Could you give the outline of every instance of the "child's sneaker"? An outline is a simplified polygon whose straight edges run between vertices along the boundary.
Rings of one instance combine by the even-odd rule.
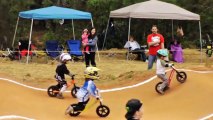
[[[66,115],[72,112],[73,111],[73,107],[71,106],[70,106],[66,109],[65,114]]]
[[[164,94],[164,93],[163,89],[161,89],[159,90],[160,94]]]
[[[166,86],[164,89],[164,91],[168,90],[169,88],[169,86]]]
[[[56,97],[60,99],[64,99],[63,95],[61,94],[63,93],[58,93]]]
[[[164,88],[160,87],[159,89],[158,87],[158,91],[161,93],[159,94],[164,94]]]

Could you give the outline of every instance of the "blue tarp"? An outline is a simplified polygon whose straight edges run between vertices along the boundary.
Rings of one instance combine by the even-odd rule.
[[[55,6],[50,6],[52,7],[49,7],[37,9],[26,11],[19,12],[19,16],[23,18],[30,19],[46,20],[47,19],[92,19],[92,17],[91,13],[87,12],[85,12],[81,11],[68,8],[59,7]]]

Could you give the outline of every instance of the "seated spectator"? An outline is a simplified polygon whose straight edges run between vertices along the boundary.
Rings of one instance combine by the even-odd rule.
[[[21,56],[21,57],[26,56],[27,56],[28,52],[29,42],[28,40],[21,40],[18,42],[18,46]],[[30,45],[29,52],[30,57],[32,54],[31,47]]]
[[[133,53],[138,54],[138,57],[139,59],[144,61],[145,63],[146,60],[145,49],[142,49],[138,43],[139,42],[135,41],[133,36],[130,36],[129,39],[129,41],[127,41],[124,47],[125,48],[129,49],[131,53],[132,52],[135,52]]]
[[[172,55],[172,60],[179,63],[183,63],[184,59],[183,61],[183,52],[182,47],[180,43],[180,42],[175,39],[174,39],[171,45],[170,46],[170,51]]]

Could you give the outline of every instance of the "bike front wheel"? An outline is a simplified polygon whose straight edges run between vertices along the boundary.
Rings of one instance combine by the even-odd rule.
[[[109,107],[105,105],[99,105],[96,110],[97,115],[100,117],[107,117],[109,115],[110,111]]]
[[[81,87],[73,87],[71,90],[71,96],[74,98],[76,98],[76,95],[78,91],[80,88]]]
[[[185,72],[181,71],[182,72],[178,72],[176,76],[177,81],[181,83],[184,83],[185,82],[187,78],[187,74]]]

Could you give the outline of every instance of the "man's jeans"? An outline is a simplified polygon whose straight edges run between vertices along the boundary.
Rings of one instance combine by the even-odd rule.
[[[153,65],[153,64],[156,60],[157,56],[156,58],[156,55],[149,55],[148,60],[148,70],[151,69],[152,69]]]

